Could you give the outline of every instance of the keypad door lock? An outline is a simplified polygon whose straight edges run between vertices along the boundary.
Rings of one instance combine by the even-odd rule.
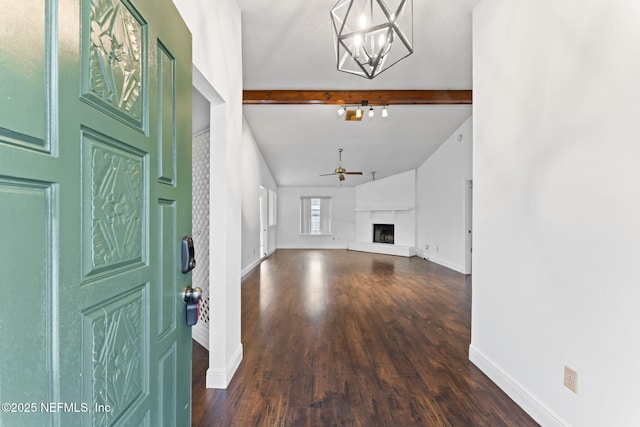
[[[202,295],[202,291],[200,287],[192,288],[191,286],[187,286],[184,290],[183,294],[183,298],[186,304],[186,322],[187,326],[192,326],[196,324],[198,320],[199,316],[199,303]]]
[[[196,264],[195,255],[195,250],[193,240],[190,236],[185,236],[182,240],[182,272],[186,274],[187,273],[195,268]]]

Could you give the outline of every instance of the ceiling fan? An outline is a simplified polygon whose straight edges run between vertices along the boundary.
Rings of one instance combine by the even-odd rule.
[[[339,165],[335,170],[333,173],[323,174],[319,175],[322,176],[338,175],[339,181],[344,181],[345,179],[345,175],[348,174],[357,175],[361,175],[364,173],[360,172],[356,172],[348,171],[344,168],[342,167],[341,162],[341,157],[343,149],[341,148],[337,151],[339,151]]]

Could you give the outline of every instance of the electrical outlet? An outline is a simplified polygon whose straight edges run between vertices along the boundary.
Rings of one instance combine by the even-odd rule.
[[[564,385],[575,393],[577,392],[578,373],[570,367],[565,365],[564,370]]]

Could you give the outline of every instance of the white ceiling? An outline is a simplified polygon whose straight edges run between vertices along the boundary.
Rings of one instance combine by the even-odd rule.
[[[329,12],[336,0],[321,0],[298,2],[282,0],[236,0],[242,11],[243,77],[244,89],[353,90],[398,89],[471,89],[471,10],[481,0],[414,0],[414,53],[372,80],[336,71],[331,22]],[[371,172],[375,170],[377,179],[419,166],[460,125],[471,115],[471,105],[389,106],[389,117],[382,119],[377,108],[375,118],[364,117],[363,122],[345,122],[337,113],[337,105],[244,105],[244,113],[259,146],[279,186],[340,186],[337,176],[317,177],[321,173],[331,173],[338,165],[338,148],[344,148],[343,165],[346,169],[365,172],[362,177],[351,175],[341,184],[345,186],[357,185],[371,180]]]

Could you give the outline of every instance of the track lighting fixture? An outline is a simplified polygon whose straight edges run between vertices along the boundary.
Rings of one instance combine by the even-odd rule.
[[[345,121],[350,121],[354,120],[354,116],[356,121],[360,121],[363,116],[363,110],[365,107],[369,107],[368,112],[368,117],[372,119],[375,115],[375,110],[373,105],[369,105],[368,101],[363,101],[361,104],[352,106],[344,105],[340,107],[337,111],[339,116],[345,116]],[[387,106],[384,104],[380,115],[384,118],[388,117],[388,113]]]

